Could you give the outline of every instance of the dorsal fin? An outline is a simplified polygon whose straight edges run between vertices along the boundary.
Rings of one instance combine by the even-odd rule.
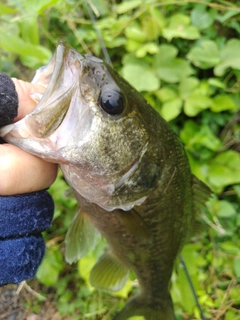
[[[129,272],[127,268],[119,261],[113,257],[111,253],[107,252],[102,255],[92,269],[90,275],[90,283],[95,287],[103,290],[118,291],[123,288],[127,281],[129,276]]]
[[[129,211],[117,210],[116,211],[116,212],[119,218],[124,225],[135,238],[142,242],[151,242],[152,240],[151,233],[149,228],[142,217],[136,212],[137,211],[133,209]]]
[[[204,207],[206,203],[210,197],[212,193],[212,192],[208,186],[193,175],[192,178],[193,178],[192,182],[193,196],[193,200],[195,215],[199,215]]]
[[[96,240],[98,234],[96,230],[93,226],[88,216],[83,212],[80,209],[75,215],[73,219],[67,232],[65,241],[66,245],[65,256],[66,261],[71,264],[77,261],[85,255],[88,250],[92,250],[94,248]]]
[[[193,207],[195,219],[194,219],[191,231],[190,237],[198,235],[205,231],[206,231],[207,227],[205,224],[200,221],[197,220],[206,204],[212,193],[212,192],[209,187],[193,175],[192,177],[193,201]]]

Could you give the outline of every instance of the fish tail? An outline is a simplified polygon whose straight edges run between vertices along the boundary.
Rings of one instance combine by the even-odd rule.
[[[127,304],[112,320],[125,320],[129,319],[134,316],[142,317],[142,320],[176,320],[173,307],[172,301],[170,296],[165,300],[160,302],[153,301],[149,301],[145,298],[139,295],[132,298]]]

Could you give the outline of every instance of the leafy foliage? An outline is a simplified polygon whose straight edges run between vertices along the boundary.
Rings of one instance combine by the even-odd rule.
[[[152,105],[171,125],[180,136],[185,146],[193,173],[210,186],[216,194],[208,203],[203,219],[209,227],[201,239],[197,237],[183,249],[183,255],[186,261],[201,304],[208,319],[240,319],[240,241],[239,237],[240,223],[240,132],[239,128],[240,116],[240,42],[239,38],[240,32],[240,1],[197,1],[140,0],[111,2],[106,0],[92,0],[91,5],[97,18],[97,26],[101,33],[115,68],[135,87],[139,90]],[[29,79],[29,69],[35,69],[47,63],[59,39],[63,39],[79,51],[102,56],[99,39],[83,2],[74,0],[6,0],[0,7],[0,69],[10,75]],[[69,267],[63,262],[64,236],[76,209],[76,201],[62,196],[67,187],[60,174],[57,181],[50,189],[56,203],[56,211],[53,226],[45,235],[49,249],[44,262],[38,272],[39,281],[48,286],[55,286],[59,310],[64,314],[74,314],[77,319],[110,319],[112,314],[123,305],[125,298],[135,292],[133,275],[126,287],[118,295],[118,305],[113,295],[96,292],[90,285],[88,281],[89,270],[102,251],[104,243],[100,242],[96,249],[83,258],[77,266]],[[201,319],[180,263],[176,263],[176,269],[172,278],[172,293],[177,313],[178,319]]]

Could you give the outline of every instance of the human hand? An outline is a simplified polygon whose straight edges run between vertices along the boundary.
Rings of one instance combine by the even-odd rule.
[[[28,193],[44,189],[50,186],[55,180],[57,173],[57,164],[48,163],[41,159],[27,153],[15,146],[10,144],[0,144],[0,195],[10,195]],[[45,91],[45,87],[13,78],[13,81],[15,85],[19,100],[18,115],[15,119],[16,122],[32,111],[36,107],[36,102],[31,99],[30,95],[35,92],[42,93]]]

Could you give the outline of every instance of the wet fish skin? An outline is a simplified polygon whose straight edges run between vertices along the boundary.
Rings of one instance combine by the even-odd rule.
[[[124,320],[134,315],[142,315],[147,320],[175,320],[172,303],[168,288],[175,258],[190,235],[195,218],[193,179],[182,143],[166,121],[149,105],[143,97],[124,80],[109,66],[95,57],[81,55],[61,42],[50,65],[62,66],[52,78],[56,79],[58,90],[54,90],[54,83],[50,82],[46,92],[35,111],[15,125],[6,127],[1,133],[8,142],[18,145],[23,149],[47,160],[59,163],[66,179],[73,188],[81,209],[67,235],[67,245],[71,248],[68,259],[72,262],[83,255],[86,251],[87,246],[91,246],[91,240],[86,240],[89,233],[89,221],[107,240],[109,247],[108,251],[92,270],[91,279],[96,288],[107,289],[108,285],[114,290],[119,289],[124,285],[128,269],[133,269],[139,282],[139,292],[114,319]],[[101,92],[109,92],[120,99],[120,112],[114,115],[104,111],[101,105]],[[73,243],[78,238],[78,232],[84,235],[75,256]],[[99,276],[106,268],[106,277]],[[49,104],[53,108],[49,117]],[[72,73],[68,75],[70,66]],[[59,122],[59,114],[63,117]],[[39,122],[39,109],[41,114]]]

